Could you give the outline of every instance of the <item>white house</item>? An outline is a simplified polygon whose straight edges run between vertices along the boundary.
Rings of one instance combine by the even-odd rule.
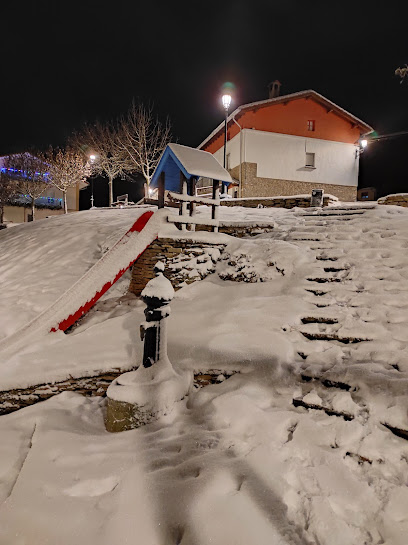
[[[370,126],[313,90],[309,90],[240,106],[228,116],[227,169],[238,183],[236,187],[230,186],[229,193],[241,197],[253,197],[287,195],[310,193],[312,189],[320,188],[342,200],[356,201],[361,139],[373,130]],[[224,152],[224,123],[221,123],[198,147],[213,154],[222,165]]]

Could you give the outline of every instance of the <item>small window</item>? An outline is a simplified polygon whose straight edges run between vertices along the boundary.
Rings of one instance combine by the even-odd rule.
[[[307,130],[310,131],[315,131],[315,120],[308,120],[307,123]]]
[[[312,153],[306,152],[306,157],[305,166],[311,168],[315,168],[315,153]]]

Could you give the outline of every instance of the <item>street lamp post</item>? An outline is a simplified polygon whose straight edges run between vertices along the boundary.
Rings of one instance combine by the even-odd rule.
[[[91,178],[91,208],[95,207],[94,206],[94,202],[93,185],[93,178]],[[93,165],[96,159],[96,155],[92,154],[89,157],[91,165]]]
[[[224,168],[227,168],[227,163],[226,159],[227,155],[227,133],[228,113],[231,102],[232,97],[228,94],[224,94],[222,97],[222,103],[224,108],[225,114],[224,140]],[[226,191],[226,187],[224,183],[222,187],[222,192],[225,193]]]

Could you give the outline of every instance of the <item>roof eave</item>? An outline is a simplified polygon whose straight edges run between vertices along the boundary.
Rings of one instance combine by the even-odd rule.
[[[245,110],[269,104],[275,104],[308,96],[314,96],[329,105],[344,117],[347,117],[350,122],[352,121],[363,130],[362,136],[365,136],[374,131],[373,127],[364,122],[360,119],[345,110],[316,91],[310,89],[310,90],[301,91],[299,92],[280,96],[275,98],[249,103],[238,107],[228,116],[227,123],[233,120],[240,113]],[[225,122],[223,120],[197,148],[200,149],[222,130]]]

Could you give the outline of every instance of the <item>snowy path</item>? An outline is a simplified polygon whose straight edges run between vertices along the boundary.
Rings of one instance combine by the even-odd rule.
[[[224,382],[195,391],[157,423],[117,435],[106,434],[103,425],[103,401],[66,394],[0,419],[0,545],[46,544],[95,545],[116,543],[167,545],[271,545],[405,545],[408,528],[408,443],[383,425],[408,430],[406,391],[408,378],[407,337],[408,211],[394,207],[335,207],[322,211],[254,211],[258,218],[273,217],[277,227],[271,232],[250,239],[232,240],[215,275],[176,292],[169,321],[169,355],[174,364],[197,369],[234,368],[242,371]],[[126,339],[139,351],[137,326],[143,318],[143,306],[136,303],[123,309],[112,300],[105,301],[106,312],[94,312],[71,334],[45,351],[30,354],[30,359],[56,357],[61,350],[75,352],[75,362],[81,358],[77,347],[92,344],[83,359],[112,357]],[[226,216],[239,218],[240,211],[228,210]],[[243,279],[248,282],[223,281],[219,277]]]
[[[0,493],[5,500],[0,506],[0,545],[58,543],[62,545],[109,545],[113,542],[155,545],[245,545],[249,543],[287,545],[353,545],[370,544],[405,545],[408,522],[403,506],[408,498],[405,482],[408,448],[406,442],[357,421],[350,422],[315,411],[300,411],[291,404],[291,384],[275,386],[273,377],[253,373],[249,376],[235,376],[221,385],[211,386],[191,394],[187,404],[179,402],[172,414],[149,426],[120,434],[109,434],[103,429],[102,401],[66,394],[0,419],[0,434],[8,440],[0,445],[1,476]],[[371,449],[372,462],[361,461],[353,452],[356,443]],[[15,460],[20,450],[24,457]],[[36,427],[31,447],[29,442]]]

